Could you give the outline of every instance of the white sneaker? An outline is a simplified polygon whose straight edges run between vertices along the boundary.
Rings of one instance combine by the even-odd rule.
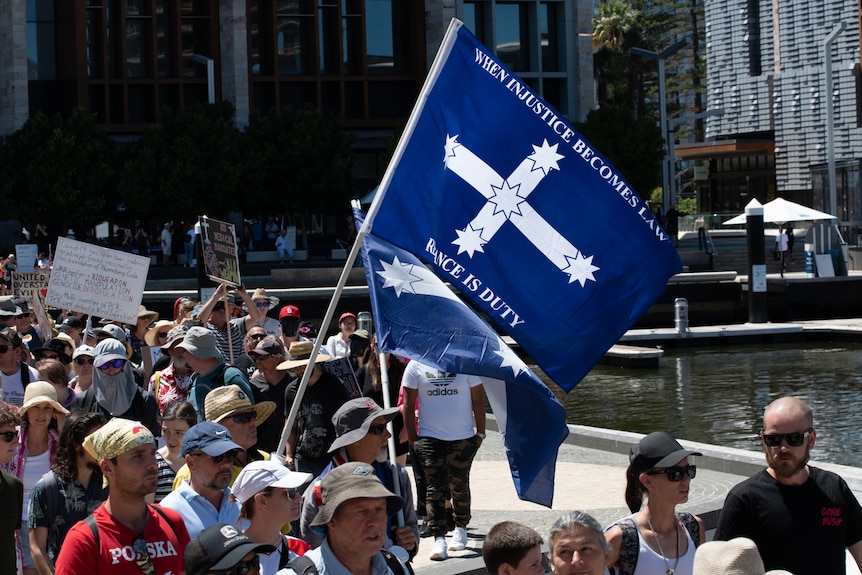
[[[453,551],[460,551],[465,549],[467,544],[467,533],[465,528],[460,527],[456,527],[454,531],[452,536],[451,541],[448,546],[448,550]]]
[[[429,557],[430,560],[439,561],[446,560],[448,557],[447,549],[447,545],[445,537],[440,536],[435,538],[431,553]]]

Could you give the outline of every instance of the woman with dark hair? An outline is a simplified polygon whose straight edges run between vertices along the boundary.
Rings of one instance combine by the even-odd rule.
[[[362,366],[356,371],[356,377],[364,396],[374,399],[379,406],[384,406],[381,367],[377,345],[376,338],[372,338],[371,344],[364,352],[362,358]],[[386,354],[390,406],[397,405],[401,384],[401,379],[406,365],[393,355]],[[395,446],[396,456],[402,465],[406,463],[406,455],[408,451],[408,442],[399,442],[404,424],[403,417],[400,412],[392,421],[393,429],[392,435],[395,439]]]
[[[158,465],[158,478],[154,501],[158,503],[172,491],[172,486],[177,472],[185,462],[181,454],[182,441],[185,434],[191,427],[197,423],[197,415],[192,404],[186,401],[176,401],[167,405],[161,419],[161,434],[165,444],[156,453],[156,458]]]
[[[626,472],[627,485],[624,498],[633,514],[611,526],[606,532],[611,549],[608,566],[617,566],[617,574],[624,575],[656,573],[692,575],[695,547],[705,541],[705,529],[701,519],[688,513],[676,513],[676,506],[688,502],[690,482],[696,475],[696,466],[689,463],[689,457],[702,453],[683,449],[676,439],[664,432],[652,432],[630,449],[630,464]],[[648,496],[644,505],[644,495]]]
[[[87,517],[107,498],[108,490],[103,484],[103,479],[96,460],[83,449],[83,442],[86,436],[103,426],[106,420],[100,413],[75,412],[68,416],[59,437],[59,446],[55,455],[51,473],[44,475],[33,488],[29,505],[28,519],[31,554],[36,568],[42,573],[53,572],[53,565],[68,531],[77,522]]]
[[[3,470],[19,478],[22,482],[24,489],[24,501],[28,503],[31,490],[40,478],[49,471],[59,446],[59,430],[65,417],[69,412],[58,403],[55,388],[51,383],[36,380],[26,387],[22,406],[19,410],[21,424],[19,429],[20,443],[16,449],[11,461],[3,466]],[[24,504],[22,513],[21,532],[28,535],[23,537],[19,535],[23,551],[24,575],[36,575],[37,572],[30,553],[28,523],[28,505]]]

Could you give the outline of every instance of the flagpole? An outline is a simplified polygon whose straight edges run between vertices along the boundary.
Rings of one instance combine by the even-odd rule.
[[[397,496],[402,497],[395,447],[394,427],[391,420],[387,424],[387,428],[390,434],[387,444],[389,456],[393,487],[394,492]],[[389,380],[387,354],[382,351],[378,351],[381,375],[381,383],[380,381],[384,409],[389,409],[392,405],[389,389]],[[405,526],[403,508],[400,508],[397,514],[399,528]]]
[[[456,18],[452,18],[419,95],[401,137],[379,185],[377,192],[367,213],[362,229],[363,235],[371,230],[376,215],[385,196],[394,173],[403,155],[407,144],[410,140],[430,94],[435,85],[457,39],[457,32],[464,24]]]
[[[323,334],[315,338],[308,362],[308,366],[304,371],[289,413],[287,417],[276,452],[279,457],[285,453],[287,440],[294,423],[311,374],[314,367],[314,362],[325,338]],[[321,324],[321,332],[325,333],[325,326],[328,326],[335,314],[335,308],[339,300],[348,277],[361,247],[365,233],[364,229],[359,232],[349,253],[343,269]],[[354,201],[358,206],[358,200]]]

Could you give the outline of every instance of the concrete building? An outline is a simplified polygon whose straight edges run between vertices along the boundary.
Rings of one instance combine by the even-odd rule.
[[[846,239],[854,244],[862,229],[862,180],[859,173],[862,162],[862,76],[860,72],[860,20],[862,9],[859,0],[824,0],[816,2],[780,2],[776,0],[709,0],[705,1],[708,106],[710,110],[724,109],[724,115],[706,120],[706,144],[682,145],[677,150],[677,158],[697,161],[699,211],[739,213],[753,197],[764,203],[778,196],[836,214],[842,220]],[[837,213],[829,201],[827,172],[828,146],[827,98],[831,98],[834,108],[834,153],[836,169]],[[833,41],[829,54],[832,64],[833,92],[826,95],[825,40],[841,21],[847,28]]]
[[[67,112],[78,105],[95,114],[97,123],[118,137],[133,139],[157,119],[160,108],[206,102],[212,89],[216,99],[230,100],[235,105],[237,127],[244,127],[253,111],[312,105],[343,117],[345,128],[356,134],[354,179],[358,187],[373,187],[385,168],[377,160],[392,130],[407,118],[451,17],[459,17],[537,91],[573,121],[582,120],[593,106],[593,73],[590,35],[592,3],[586,0],[181,0],[0,0],[0,134],[19,129],[32,113]],[[207,62],[214,64],[212,84],[208,81]]]

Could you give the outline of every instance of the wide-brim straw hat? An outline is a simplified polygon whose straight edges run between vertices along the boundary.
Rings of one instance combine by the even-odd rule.
[[[57,399],[56,389],[53,384],[43,381],[36,381],[28,384],[25,389],[23,403],[18,413],[23,418],[26,412],[29,408],[42,403],[49,403],[56,412],[66,415],[70,412],[60,404]]]
[[[276,369],[281,370],[290,370],[300,366],[304,366],[308,364],[311,353],[314,343],[310,341],[298,341],[291,343],[288,352],[288,358],[277,365]],[[330,356],[319,350],[314,363],[320,363],[330,360]]]
[[[174,322],[166,320],[161,320],[156,322],[152,328],[145,333],[144,339],[148,346],[153,347],[157,347],[161,345],[158,339],[158,335],[160,331],[168,332],[177,325]]]
[[[269,300],[271,308],[279,304],[279,298],[275,296],[271,296],[267,294],[265,288],[256,288],[251,297],[252,301],[263,299]]]
[[[207,421],[218,423],[237,412],[253,407],[256,415],[256,426],[260,425],[275,411],[276,405],[273,401],[264,401],[252,404],[250,398],[235,384],[212,389],[205,397],[204,406],[204,411]]]
[[[139,311],[137,315],[138,319],[144,318],[148,318],[151,322],[156,322],[159,318],[159,313],[155,311],[147,309],[144,305],[139,305]]]
[[[739,537],[726,541],[711,541],[699,546],[696,551],[692,571],[693,575],[792,575],[789,571],[781,570],[774,570],[766,571],[756,545],[750,538]]]

